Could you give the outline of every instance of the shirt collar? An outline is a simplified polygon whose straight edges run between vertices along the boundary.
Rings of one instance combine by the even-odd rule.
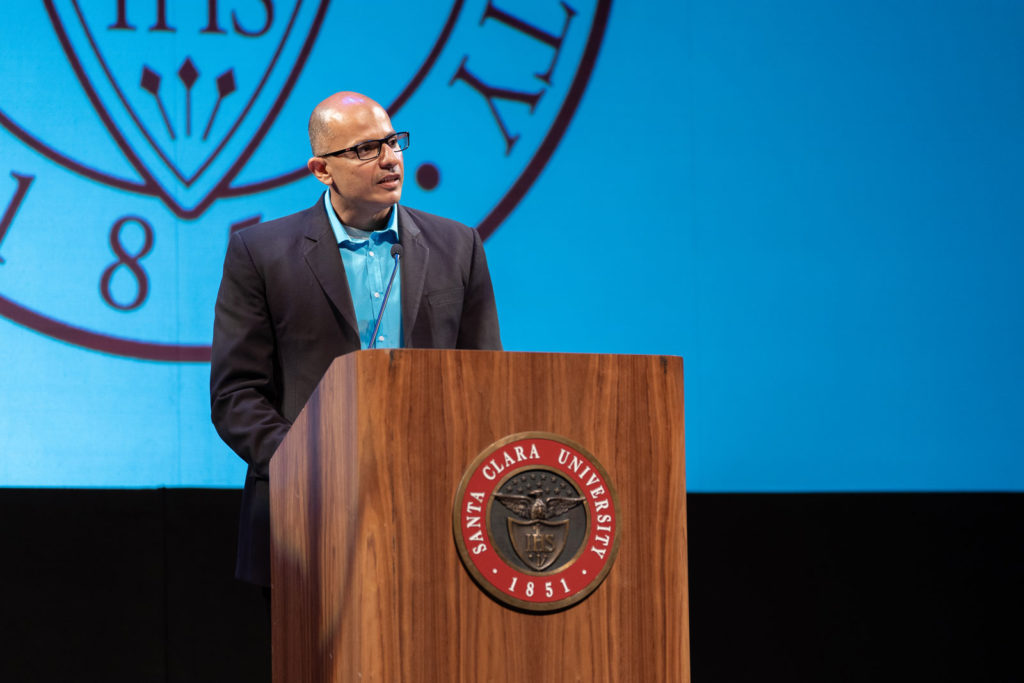
[[[325,210],[338,244],[348,248],[356,248],[368,239],[376,243],[387,242],[394,244],[399,243],[399,237],[397,223],[397,204],[392,205],[387,228],[375,231],[365,231],[343,224],[338,217],[330,201],[330,190],[327,190],[324,195]]]

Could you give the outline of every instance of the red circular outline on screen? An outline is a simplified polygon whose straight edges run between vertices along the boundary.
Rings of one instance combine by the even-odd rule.
[[[607,24],[612,0],[598,0],[589,36],[572,83],[555,119],[530,162],[508,191],[476,227],[484,240],[491,235],[525,195],[549,160],[569,125],[592,73]],[[207,345],[164,344],[102,334],[53,319],[0,295],[0,315],[18,324],[55,339],[77,346],[104,353],[143,360],[166,362],[211,362],[211,347]],[[227,188],[221,196],[233,196],[247,194],[281,184],[298,179],[289,173],[276,179],[231,190]],[[393,114],[404,102],[415,85],[429,67],[426,62],[412,82],[389,108]],[[14,124],[0,112],[0,123]],[[428,60],[432,62],[437,52],[432,52]],[[14,132],[21,140],[27,141],[25,137]]]

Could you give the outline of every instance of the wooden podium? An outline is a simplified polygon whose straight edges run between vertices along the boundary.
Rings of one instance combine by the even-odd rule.
[[[402,681],[448,682],[689,681],[689,659],[682,358],[670,357],[429,350],[360,351],[335,360],[271,461],[273,670],[275,683]],[[508,435],[532,431],[554,432],[582,445],[600,461],[617,491],[619,550],[613,566],[595,591],[576,605],[555,612],[529,613],[500,604],[476,583],[461,561],[453,538],[452,501],[466,469],[486,447]]]

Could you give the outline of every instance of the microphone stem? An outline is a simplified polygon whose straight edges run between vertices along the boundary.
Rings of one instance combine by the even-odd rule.
[[[377,318],[372,334],[370,343],[368,349],[374,349],[377,342],[377,336],[392,287],[399,266],[400,254],[394,253],[394,265]]]

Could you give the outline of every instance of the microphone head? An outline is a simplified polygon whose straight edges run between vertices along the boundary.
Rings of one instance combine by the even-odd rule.
[[[390,254],[392,258],[401,257],[403,254],[403,248],[401,244],[396,243],[391,247]]]

